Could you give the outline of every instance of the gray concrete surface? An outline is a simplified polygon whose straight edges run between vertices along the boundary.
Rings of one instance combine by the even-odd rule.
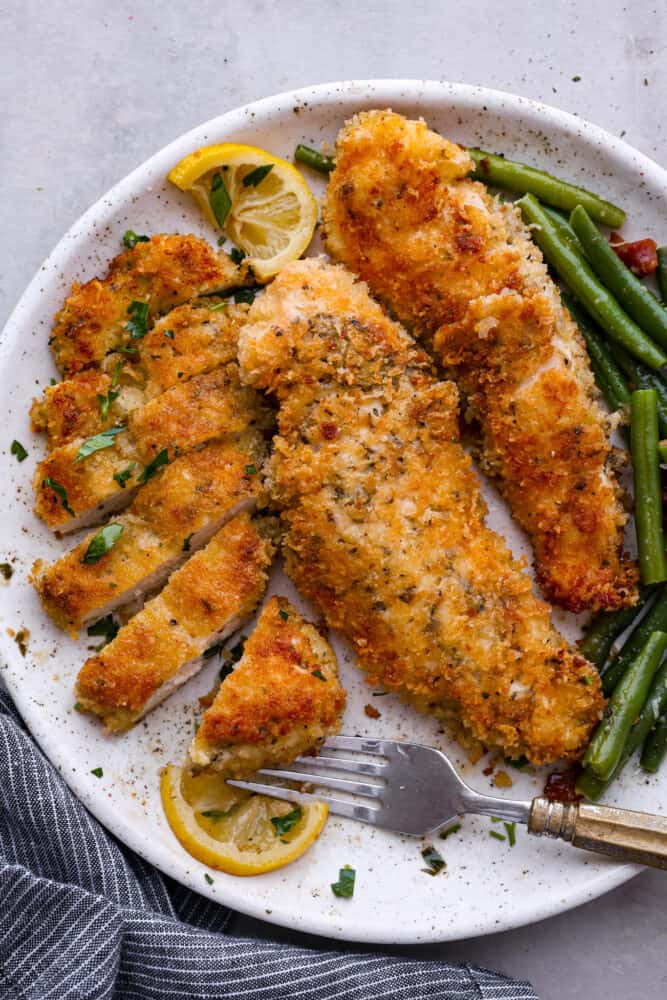
[[[541,99],[598,122],[664,163],[667,159],[664,111],[667,104],[667,7],[643,0],[622,5],[611,0],[572,3],[565,0],[516,0],[501,4],[486,0],[394,0],[366,2],[362,0],[200,0],[195,4],[117,0],[113,5],[96,0],[11,0],[0,5],[0,319],[2,323],[35,270],[71,222],[115,181],[163,144],[194,125],[239,104],[292,87],[343,78],[418,77],[479,83]],[[455,944],[400,951],[473,962],[533,980],[542,1000],[614,1000],[627,997],[657,998],[667,996],[666,875],[650,871],[602,899],[530,928]],[[294,937],[271,926],[239,916],[236,931],[284,940]]]

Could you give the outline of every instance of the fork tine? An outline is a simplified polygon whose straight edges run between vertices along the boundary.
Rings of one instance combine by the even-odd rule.
[[[299,781],[306,781],[321,787],[337,789],[356,795],[371,797],[378,797],[384,788],[384,784],[368,784],[331,776],[321,776],[309,771],[302,771],[287,768],[283,769],[261,769],[257,773],[263,776]]]
[[[326,802],[331,813],[370,824],[376,824],[381,810],[355,804],[337,799],[331,796],[300,792],[268,784],[238,780],[228,779],[226,783],[242,789],[290,802]]]
[[[325,750],[350,750],[368,754],[385,755],[391,748],[392,744],[382,740],[369,739],[362,737],[334,736],[328,738],[321,748]]]
[[[307,756],[295,758],[295,763],[316,769],[321,768],[332,769],[366,775],[381,776],[387,767],[387,763],[376,763],[367,761],[353,760],[319,754],[315,756]]]

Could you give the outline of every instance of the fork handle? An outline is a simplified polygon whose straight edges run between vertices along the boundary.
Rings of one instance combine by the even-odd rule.
[[[575,846],[591,851],[608,855],[618,861],[637,863],[667,870],[667,818],[635,811],[586,803],[572,804],[558,802],[539,797],[533,800],[528,821],[528,831],[537,835],[545,835],[571,842]]]

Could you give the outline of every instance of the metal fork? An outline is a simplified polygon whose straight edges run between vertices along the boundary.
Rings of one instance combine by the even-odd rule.
[[[305,802],[316,800],[327,802],[331,813],[400,833],[422,837],[444,826],[458,815],[466,813],[488,815],[526,824],[530,833],[562,839],[582,848],[611,856],[618,861],[631,862],[667,869],[667,818],[608,806],[555,802],[542,797],[523,801],[514,801],[476,792],[462,780],[445,754],[437,749],[412,743],[341,736],[331,738],[323,745],[318,756],[298,757],[290,767],[261,769],[256,774],[271,781],[230,780],[228,784],[288,801]],[[274,783],[274,779],[310,785],[307,791]]]

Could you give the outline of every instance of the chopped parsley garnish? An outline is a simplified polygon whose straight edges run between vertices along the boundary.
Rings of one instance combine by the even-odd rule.
[[[63,507],[72,517],[76,516],[74,511],[69,504],[67,490],[61,484],[49,477],[47,477],[42,482],[42,487],[49,487],[55,492],[60,499]]]
[[[123,245],[128,249],[132,249],[137,243],[144,242],[149,242],[149,236],[138,234],[129,228],[124,234],[122,240]]]
[[[439,838],[444,840],[457,832],[461,829],[461,823],[456,823],[449,827],[439,832]]]
[[[355,881],[355,870],[348,865],[339,870],[339,881],[331,884],[331,888],[334,895],[340,898],[350,898],[354,895]]]
[[[427,845],[421,852],[422,857],[427,867],[421,870],[432,876],[438,875],[447,864],[435,847],[431,845]]]
[[[517,769],[521,769],[528,764],[528,759],[523,755],[518,758],[514,759],[505,757],[505,763]]]
[[[300,806],[296,806],[292,811],[282,816],[272,817],[271,822],[274,827],[275,835],[280,837],[284,836],[291,831],[296,824],[301,820],[303,814]]]
[[[101,418],[104,422],[107,418],[109,409],[112,404],[119,396],[119,392],[111,390],[107,395],[97,393],[97,398],[100,408]]]
[[[250,186],[257,187],[273,168],[274,164],[268,164],[257,167],[243,178],[243,187],[248,187]]]
[[[209,306],[209,311],[213,312],[222,310],[225,306],[227,304],[223,301],[211,306]]]
[[[492,831],[489,831],[489,835],[495,839],[502,841],[506,840],[505,836],[501,834],[494,830],[490,830]]]
[[[246,254],[241,248],[234,247],[230,250],[229,255],[233,263],[240,265],[245,258]]]
[[[144,484],[152,478],[162,466],[169,464],[168,450],[166,448],[161,450],[151,462],[147,465],[139,476],[137,481],[141,484]]]
[[[50,380],[50,386],[55,386],[57,383],[56,379],[53,377],[51,377]]]
[[[126,430],[126,425],[120,425],[105,430],[83,442],[74,461],[74,465],[93,454],[99,451],[113,446],[114,438],[120,433]]]
[[[208,884],[210,885],[214,884],[214,879],[207,873],[205,873],[205,878]]]
[[[509,846],[511,847],[515,846],[516,840],[516,826],[515,822],[505,822],[504,826],[507,833],[507,838],[509,842]]]
[[[279,609],[279,614],[280,618],[286,621],[289,619],[289,613],[283,609]]]
[[[97,778],[102,778],[104,773],[102,767],[97,767],[93,769],[89,772]]]
[[[251,475],[256,475],[257,473],[257,469],[255,465],[253,464],[250,464],[246,465],[245,470],[246,474]]]
[[[88,636],[102,636],[105,640],[105,644],[111,642],[116,636],[119,630],[119,626],[114,619],[113,615],[109,614],[88,627],[87,632]]]
[[[117,353],[129,355],[134,355],[138,354],[138,349],[130,346],[119,346],[115,348]]]
[[[243,655],[245,640],[246,642],[246,637],[242,636],[238,644],[231,648],[229,651],[230,656],[233,663],[236,663],[240,661]]]
[[[316,669],[311,672],[311,676],[315,677],[320,680],[326,682],[326,678],[322,672],[318,669]]]
[[[231,199],[223,181],[222,177],[220,173],[216,173],[213,177],[209,197],[209,203],[218,224],[223,228],[232,205]]]
[[[202,655],[204,659],[208,659],[212,658],[217,655],[221,652],[223,648],[223,642],[218,642],[205,649]]]
[[[19,463],[23,462],[28,456],[28,452],[21,443],[17,440],[13,440],[11,444],[10,451],[12,455],[16,456]]]
[[[126,483],[132,476],[135,465],[133,462],[131,465],[120,471],[113,474],[113,479],[124,489]]]
[[[142,338],[146,335],[148,328],[149,307],[147,303],[135,300],[133,300],[128,307],[127,312],[130,318],[125,327],[133,339],[138,339]]]
[[[228,810],[212,809],[206,810],[201,812],[201,815],[207,818],[218,820],[224,818],[234,811],[235,806]]]
[[[219,247],[223,247],[226,242],[227,239],[225,235],[221,235],[217,240],[217,244]]]
[[[251,305],[254,301],[256,296],[255,290],[251,289],[241,289],[234,293],[234,300],[235,304],[239,304],[243,303]]]
[[[168,329],[164,331],[164,336],[172,340],[174,339],[174,334],[173,330],[169,329]]]
[[[182,550],[185,551],[190,551],[190,544],[194,533],[189,534],[183,541]]]
[[[14,569],[9,562],[4,562],[0,564],[0,574],[4,579],[4,580],[8,581],[13,577]]]
[[[95,564],[106,554],[112,549],[121,536],[124,530],[123,525],[116,523],[111,523],[102,528],[92,539],[84,555],[82,560],[84,564]]]
[[[218,675],[221,683],[233,672],[234,668],[232,661],[227,663],[223,663]]]

